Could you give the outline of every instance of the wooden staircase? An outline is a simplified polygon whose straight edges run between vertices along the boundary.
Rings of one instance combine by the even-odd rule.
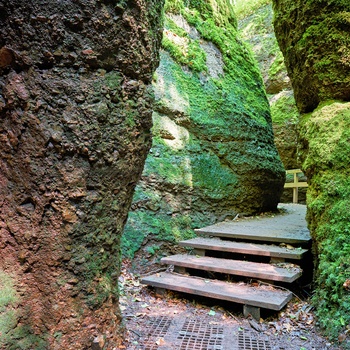
[[[228,221],[196,230],[199,237],[179,242],[180,246],[191,248],[194,255],[176,255],[163,258],[162,263],[174,266],[174,272],[164,272],[143,278],[141,282],[159,289],[166,289],[244,304],[243,310],[245,315],[251,314],[255,319],[260,319],[260,308],[264,308],[279,311],[292,299],[292,293],[285,289],[279,289],[278,284],[287,284],[294,283],[302,274],[302,270],[295,262],[302,262],[304,257],[307,253],[310,242],[310,236],[306,227],[305,216],[297,215],[295,223],[289,216],[286,227],[283,221],[285,215],[280,215],[272,219],[241,219],[237,221]],[[268,282],[269,285],[250,283],[253,279]]]

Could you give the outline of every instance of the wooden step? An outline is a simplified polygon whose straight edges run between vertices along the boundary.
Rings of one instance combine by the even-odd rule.
[[[208,257],[185,255],[176,255],[167,257],[161,259],[161,263],[195,269],[215,272],[241,276],[259,279],[284,282],[290,283],[294,281],[302,275],[302,270],[298,267],[283,268],[269,264],[258,263],[246,261],[223,259]],[[291,266],[291,264],[286,264],[286,266]]]
[[[273,245],[239,242],[209,238],[198,237],[196,238],[179,242],[179,245],[183,247],[191,247],[196,249],[217,251],[252,255],[265,256],[277,258],[298,259],[302,259],[302,257],[308,250],[299,248],[294,249],[290,249]]]
[[[311,241],[310,233],[307,228],[299,225],[295,225],[291,224],[287,227],[276,224],[274,225],[263,219],[259,220],[260,224],[258,227],[255,221],[251,220],[243,220],[241,221],[229,221],[220,223],[195,230],[196,233],[200,235],[206,235],[218,237],[223,237],[233,239],[237,239],[249,241],[254,241],[275,242],[295,244],[305,244]]]
[[[253,287],[245,284],[231,283],[215,280],[207,280],[196,277],[192,277],[165,272],[160,273],[145,277],[140,282],[154,287],[161,288],[218,299],[243,304],[274,310],[281,310],[288,302],[292,297],[292,293],[288,291],[284,291],[268,286]]]

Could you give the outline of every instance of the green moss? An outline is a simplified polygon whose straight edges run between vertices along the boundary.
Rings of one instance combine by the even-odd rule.
[[[14,308],[17,304],[19,300],[15,287],[14,282],[15,282],[13,277],[3,271],[0,271],[0,336],[0,347],[4,348],[10,344],[11,340],[11,335],[13,331],[16,327],[18,320],[18,315]]]
[[[28,350],[32,349],[43,350],[47,349],[47,343],[45,339],[34,334],[30,326],[28,325],[22,325],[18,324],[20,317],[20,310],[18,306],[20,299],[16,290],[15,283],[15,277],[0,270],[0,348],[11,350]]]
[[[196,125],[201,125],[201,129],[211,138],[218,137],[232,139],[243,131],[237,128],[237,123],[242,124],[246,123],[241,115],[245,115],[248,123],[265,126],[270,122],[269,107],[268,102],[261,89],[262,84],[260,76],[256,71],[255,80],[253,72],[251,77],[245,70],[245,63],[242,61],[240,66],[236,66],[234,72],[232,71],[220,80],[211,79],[206,82],[206,84],[202,84],[199,75],[185,73],[176,63],[168,58],[167,55],[162,55],[162,60],[160,68],[158,70],[158,74],[163,74],[167,87],[174,89],[181,94],[185,94],[187,99],[191,101],[188,112],[192,121]],[[248,70],[249,65],[246,62]]]
[[[350,40],[347,35],[344,38],[343,24],[344,26],[344,14],[350,14],[348,13],[340,13],[325,17],[320,23],[310,26],[302,37],[298,44],[300,50],[308,49],[308,63],[313,65],[315,77],[321,83],[320,99],[323,100],[329,98],[327,86],[323,87],[323,85],[332,84],[336,83],[338,79],[347,81],[345,74],[346,70],[350,67],[349,52],[348,48],[350,45]],[[317,41],[317,47],[308,44],[314,42]],[[344,72],[344,76],[339,76],[340,72]],[[320,53],[319,47],[323,48]],[[350,23],[346,24],[350,27]]]
[[[317,286],[313,301],[316,307],[320,323],[328,335],[335,339],[344,326],[350,323],[350,315],[348,311],[350,306],[350,292],[343,287],[344,282],[350,279],[350,230],[349,226],[350,218],[350,174],[348,166],[350,162],[350,104],[331,101],[327,101],[314,112],[304,116],[301,125],[301,140],[308,140],[307,148],[301,150],[304,160],[303,166],[310,181],[307,200],[308,208],[308,219],[317,254],[316,282]]]
[[[310,214],[312,231],[314,240],[317,245],[318,259],[318,265],[315,278],[317,284],[317,288],[313,298],[313,302],[316,307],[316,311],[321,325],[324,329],[325,333],[333,339],[337,339],[338,335],[346,325],[350,323],[350,316],[349,312],[350,304],[350,293],[343,286],[346,281],[350,279],[350,263],[348,258],[350,255],[350,231],[349,226],[350,214],[350,186],[349,173],[344,173],[337,171],[328,171],[319,176],[314,177],[311,190],[308,193],[308,203]]]
[[[164,11],[167,13],[174,13],[176,14],[181,12],[181,11],[184,7],[184,1],[182,0],[166,0],[165,3],[164,7]]]
[[[169,37],[163,36],[162,47],[169,52],[169,53],[178,63],[186,65],[195,71],[201,72],[202,71],[207,71],[206,60],[206,55],[204,51],[200,46],[198,40],[192,40],[186,37],[185,43],[181,48],[172,41],[167,38]]]
[[[350,138],[350,110],[348,104],[338,103],[324,103],[321,108],[310,114],[303,117],[302,126],[302,137],[308,140],[308,152],[305,158],[303,167],[306,171],[314,173],[315,169],[322,170],[327,170],[331,166],[333,169],[342,168],[346,166],[350,153],[350,143],[348,142]]]
[[[131,211],[129,214],[128,224],[125,228],[124,234],[122,238],[122,253],[124,257],[132,258],[142,245],[146,237],[151,237],[152,241],[177,243],[181,240],[189,239],[195,236],[193,229],[198,227],[203,224],[209,224],[209,220],[204,215],[196,214],[184,215],[180,214],[172,215],[164,209],[156,214],[154,212],[145,210]],[[153,247],[160,247],[156,244],[149,248],[148,247],[149,253],[154,254],[158,253],[158,248]]]
[[[165,5],[165,12],[168,13],[183,14],[183,11],[194,10],[201,14],[204,19],[213,19],[218,26],[223,26],[230,25],[237,26],[236,19],[234,12],[234,8],[230,0],[210,0],[212,1],[204,0],[166,0]]]
[[[295,102],[293,95],[283,95],[278,99],[274,102],[271,103],[271,112],[272,122],[278,124],[282,124],[287,122],[295,124],[298,122],[299,114]]]
[[[348,19],[350,11],[350,3],[346,1],[334,1],[316,0],[304,1],[298,0],[285,3],[274,1],[275,18],[274,22],[278,40],[285,57],[286,66],[292,81],[298,107],[301,112],[309,112],[315,109],[320,102],[334,98],[344,100],[349,100],[349,89],[350,79],[348,74],[350,51],[349,53],[350,39],[348,34],[350,26]]]
[[[270,79],[271,79],[282,71],[284,71],[286,70],[284,62],[284,60],[282,52],[278,50],[278,51],[276,50],[277,55],[276,56],[270,67],[268,72]]]
[[[9,275],[2,271],[0,271],[0,312],[4,310],[7,306],[16,304],[18,300],[18,297],[14,286],[14,282],[13,278]]]
[[[237,0],[236,3],[235,8],[235,12],[238,19],[242,19],[250,15],[254,14],[257,10],[263,6],[271,3],[271,0]]]

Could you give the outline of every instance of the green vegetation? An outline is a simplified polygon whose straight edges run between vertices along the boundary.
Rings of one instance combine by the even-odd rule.
[[[272,78],[282,71],[285,71],[286,69],[284,62],[284,58],[282,53],[275,45],[275,50],[276,56],[269,69],[268,73],[270,78]]]
[[[263,6],[271,3],[271,0],[237,0],[236,2],[235,11],[236,15],[239,20],[244,18],[255,13],[257,10]]]
[[[350,104],[331,101],[327,101],[312,113],[304,116],[301,125],[301,137],[308,140],[309,144],[304,162],[304,169],[309,176],[313,174],[308,193],[308,217],[313,238],[317,248],[317,260],[318,264],[315,278],[317,286],[313,301],[316,306],[320,324],[324,327],[325,333],[335,339],[343,328],[350,323],[350,292],[344,287],[344,283],[350,279],[350,230],[349,226],[350,218],[350,173],[348,167],[350,160]]]
[[[15,286],[15,277],[0,270],[0,348],[11,350],[19,350],[17,349],[26,350],[34,349],[42,350],[47,349],[47,342],[34,334],[29,326],[21,325],[18,324],[19,312],[16,308],[19,302],[19,298]]]
[[[0,271],[0,312],[2,312],[7,306],[11,305],[15,305],[18,301],[18,297],[14,286],[14,282],[13,278],[9,275],[2,271]]]
[[[203,20],[214,20],[215,24],[218,26],[232,25],[232,26],[236,27],[236,18],[233,10],[233,6],[230,0],[210,0],[212,1],[204,0],[166,0],[164,8],[166,13],[183,14],[189,11],[195,11],[200,14]]]
[[[275,101],[271,103],[271,110],[272,122],[276,124],[282,124],[287,122],[295,124],[298,122],[299,114],[295,102],[293,94],[284,94]]]
[[[192,40],[186,31],[176,25],[171,19],[166,17],[165,20],[165,33],[163,37],[162,45],[177,62],[188,66],[195,71],[201,72],[202,71],[207,71],[206,60],[206,55],[204,51],[200,46],[199,40]]]

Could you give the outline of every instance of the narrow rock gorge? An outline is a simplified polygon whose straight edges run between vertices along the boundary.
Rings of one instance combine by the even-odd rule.
[[[193,228],[242,215],[250,215],[254,213],[276,209],[283,189],[285,171],[274,143],[270,110],[261,74],[250,50],[239,36],[232,2],[228,0],[206,1],[186,2],[179,1],[167,1],[165,7],[165,26],[161,52],[160,65],[153,78],[156,100],[153,132],[154,136],[152,149],[147,159],[141,181],[137,187],[122,243],[124,256],[131,257],[137,252],[141,259],[141,265],[137,262],[139,268],[153,260],[176,249],[176,241],[193,236]]]
[[[350,17],[350,4],[347,0],[333,1],[318,1],[314,0],[302,1],[274,1],[275,18],[274,23],[277,38],[282,51],[293,87],[298,108],[302,114],[299,122],[300,134],[299,154],[303,163],[302,167],[308,178],[309,186],[307,199],[309,227],[313,238],[316,263],[315,277],[316,289],[313,299],[320,323],[328,335],[343,342],[345,349],[350,347],[349,339],[345,335],[350,324],[350,225],[350,184],[349,180],[350,146]]]
[[[274,141],[279,154],[286,170],[291,169],[297,169],[301,168],[301,162],[297,155],[298,137],[298,127],[299,113],[295,103],[294,94],[284,61],[283,55],[280,49],[274,32],[273,21],[274,14],[272,7],[272,0],[258,1],[260,2],[249,3],[242,1],[237,1],[236,6],[239,34],[250,46],[257,61],[262,75],[268,99],[270,104],[272,123],[274,134]],[[288,203],[293,201],[293,192],[291,188],[286,188],[281,197],[281,202]],[[298,203],[305,204],[306,198],[306,188],[299,188]],[[293,175],[286,175],[286,181],[289,182],[293,181]],[[305,177],[299,174],[299,181],[306,181]]]
[[[120,238],[127,216],[135,186],[140,177],[146,156],[151,146],[151,135],[153,94],[151,84],[152,75],[159,62],[159,48],[163,29],[162,16],[163,0],[137,0],[119,1],[87,0],[48,2],[38,0],[28,1],[0,1],[0,250],[0,284],[5,296],[0,303],[0,349],[111,349],[120,342],[120,314],[118,304],[118,283],[120,256]]]

